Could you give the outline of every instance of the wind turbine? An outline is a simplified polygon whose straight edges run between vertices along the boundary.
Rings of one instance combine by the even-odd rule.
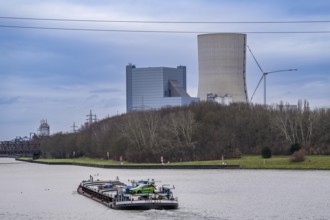
[[[251,102],[253,98],[255,93],[259,86],[262,80],[264,80],[264,106],[266,106],[266,76],[271,73],[284,72],[293,71],[297,71],[297,69],[289,69],[279,70],[264,72],[259,63],[252,52],[249,46],[247,44],[247,47],[249,50],[252,56],[256,63],[262,74],[262,75],[252,95],[250,101]]]

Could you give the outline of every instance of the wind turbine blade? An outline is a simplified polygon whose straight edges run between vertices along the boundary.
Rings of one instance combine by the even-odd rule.
[[[257,60],[251,50],[249,46],[247,44],[247,47],[249,50],[252,56],[260,70],[264,75],[264,72]]]
[[[260,84],[264,76],[264,74],[263,74],[260,79],[251,97],[250,102],[251,102]]]

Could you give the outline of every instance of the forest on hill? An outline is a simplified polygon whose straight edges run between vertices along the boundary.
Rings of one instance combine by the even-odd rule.
[[[59,133],[46,137],[39,137],[43,158],[69,158],[76,157],[107,158],[119,161],[121,157],[126,161],[137,162],[160,162],[161,155],[166,162],[221,159],[223,154],[226,158],[238,157],[242,154],[260,154],[261,150],[266,147],[270,148],[273,154],[285,155],[290,153],[290,146],[298,143],[307,154],[330,154],[330,109],[310,109],[307,101],[299,101],[297,107],[293,108],[286,105],[268,106],[239,103],[228,105],[223,105],[211,102],[204,102],[182,107],[170,107],[157,110],[129,112],[129,113],[105,119],[81,128],[77,133]]]

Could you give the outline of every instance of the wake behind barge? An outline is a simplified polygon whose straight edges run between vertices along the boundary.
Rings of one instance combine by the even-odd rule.
[[[164,185],[158,188],[154,185],[154,182],[146,181],[132,181],[132,186],[128,186],[125,184],[117,180],[111,180],[103,181],[99,180],[95,181],[91,180],[85,180],[80,183],[77,190],[79,194],[81,194],[105,205],[108,207],[115,209],[140,209],[144,210],[153,209],[178,209],[178,199],[174,197],[172,192],[170,188]]]

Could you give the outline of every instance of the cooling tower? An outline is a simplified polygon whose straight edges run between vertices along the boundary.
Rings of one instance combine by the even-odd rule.
[[[218,33],[216,34],[206,34],[198,35],[198,51],[199,73],[198,97],[202,100],[207,100],[207,97],[230,98],[232,102],[248,102],[245,77],[246,45],[246,34],[234,33]]]

